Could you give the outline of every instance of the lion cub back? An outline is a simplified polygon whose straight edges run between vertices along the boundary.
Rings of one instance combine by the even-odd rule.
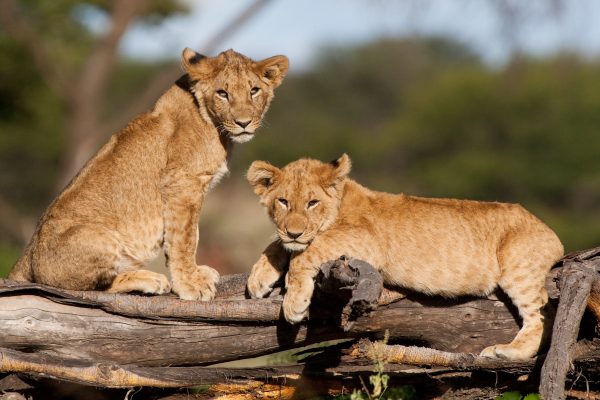
[[[426,293],[453,296],[472,294],[488,294],[500,283],[506,274],[517,274],[516,279],[525,283],[535,280],[536,287],[543,280],[548,270],[563,254],[563,246],[554,232],[540,220],[519,205],[511,204],[449,199],[436,199],[399,195],[377,194],[362,188],[357,189],[369,197],[381,198],[377,207],[358,209],[349,205],[340,209],[340,228],[345,229],[346,221],[355,220],[357,214],[370,215],[362,221],[367,223],[376,236],[385,261],[381,270],[389,284],[396,284]],[[350,182],[348,190],[353,192],[354,183]]]

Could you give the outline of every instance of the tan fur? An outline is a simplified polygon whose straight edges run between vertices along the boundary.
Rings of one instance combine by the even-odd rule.
[[[207,192],[227,171],[227,161],[233,142],[244,142],[251,139],[273,97],[273,90],[280,84],[288,69],[288,59],[281,55],[257,62],[230,50],[210,59],[187,49],[183,52],[183,63],[187,73],[158,100],[153,110],[138,117],[119,133],[115,134],[85,166],[46,211],[22,257],[12,269],[9,278],[22,281],[33,281],[64,288],[81,290],[106,289],[112,292],[136,291],[160,294],[170,290],[169,282],[163,275],[138,269],[164,249],[172,279],[172,288],[181,298],[207,300],[213,298],[219,274],[209,266],[197,266],[195,261],[198,236],[197,224],[202,203]]]
[[[292,323],[300,322],[306,314],[314,288],[313,279],[322,263],[343,255],[362,259],[379,268],[386,283],[427,293],[453,297],[463,295],[487,295],[499,285],[518,308],[524,325],[512,343],[492,346],[483,350],[482,355],[516,359],[533,357],[541,346],[544,322],[541,310],[548,300],[544,284],[547,271],[563,254],[563,246],[553,231],[542,222],[519,205],[461,200],[424,198],[371,191],[347,177],[351,166],[348,156],[344,156],[329,164],[309,159],[298,160],[281,169],[261,161],[254,162],[247,173],[248,179],[277,227],[279,237],[253,267],[248,283],[248,291],[254,297],[264,297],[286,270],[270,260],[283,258],[273,256],[275,248],[281,253],[290,252],[289,270],[286,276],[287,291],[283,305],[285,318]]]

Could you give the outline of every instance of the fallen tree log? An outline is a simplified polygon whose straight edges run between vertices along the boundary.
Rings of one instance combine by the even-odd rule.
[[[67,359],[92,360],[103,363],[132,364],[142,366],[183,365],[203,365],[255,356],[271,352],[328,340],[362,336],[381,337],[388,329],[392,339],[412,342],[442,350],[452,351],[475,352],[492,343],[510,341],[519,329],[513,313],[498,298],[449,300],[419,296],[410,297],[375,310],[372,315],[359,317],[346,332],[332,322],[332,317],[324,312],[312,312],[310,323],[292,326],[279,319],[281,298],[236,301],[218,299],[210,303],[189,302],[167,297],[152,297],[98,293],[87,293],[79,298],[72,292],[62,298],[56,288],[48,292],[39,286],[33,294],[29,285],[21,293],[11,284],[9,292],[0,292],[0,347],[29,352],[37,352]],[[202,312],[217,310],[215,314],[226,314],[232,303],[240,310],[246,310],[247,320],[234,319],[208,320]],[[185,315],[185,319],[159,318],[168,313]],[[131,309],[143,309],[147,314],[133,318]],[[114,307],[115,303],[128,304],[124,306]],[[193,311],[201,315],[193,319]],[[84,301],[93,297],[93,302]]]
[[[476,354],[487,345],[510,342],[519,329],[517,312],[501,291],[487,298],[465,298],[452,300],[409,293],[402,300],[396,292],[386,290],[376,296],[368,289],[359,296],[353,296],[357,287],[369,287],[368,282],[357,283],[370,273],[357,267],[353,271],[354,277],[337,273],[335,278],[339,284],[332,287],[335,293],[347,291],[343,302],[332,301],[331,293],[320,302],[316,298],[307,323],[292,327],[281,319],[281,297],[277,291],[270,298],[258,300],[244,299],[246,275],[225,276],[220,286],[217,299],[208,303],[179,300],[172,296],[145,296],[69,291],[32,284],[20,284],[0,279],[0,372],[20,372],[109,387],[151,386],[178,387],[221,381],[226,377],[263,378],[292,373],[338,375],[370,372],[369,360],[363,357],[358,360],[348,355],[322,361],[323,365],[313,370],[304,366],[276,367],[250,370],[207,367],[212,364],[256,356],[333,339],[364,338],[379,339],[389,330],[390,341],[429,347],[439,351]],[[497,363],[497,369],[524,373],[534,369],[539,359],[520,364]],[[463,357],[459,364],[436,366],[457,370],[492,369],[489,364],[467,366],[469,360],[482,361]],[[552,299],[558,296],[556,281],[561,269],[561,265],[548,276],[547,287]],[[594,357],[597,347],[593,345],[573,359]],[[401,373],[406,367],[390,364],[390,373]],[[420,365],[435,367],[435,363],[422,359]],[[347,266],[358,265],[352,261],[346,261]],[[364,311],[371,315],[357,315]]]
[[[24,295],[0,296],[0,341],[2,347],[31,352],[39,352],[70,359],[89,359],[105,362],[151,366],[168,365],[193,365],[215,363],[244,358],[323,341],[372,334],[377,337],[390,330],[392,338],[405,340],[449,351],[476,351],[497,341],[509,341],[518,330],[518,326],[510,312],[503,308],[501,301],[488,299],[442,306],[426,305],[414,300],[404,300],[377,310],[372,316],[359,318],[348,332],[319,321],[297,327],[288,325],[284,322],[272,323],[240,323],[226,322],[216,323],[132,318],[114,314],[95,308],[61,304],[43,296]],[[259,303],[272,308],[272,302],[267,300]]]
[[[460,370],[505,370],[516,371],[523,373],[530,371],[534,366],[538,360],[537,359],[521,360],[514,361],[495,358],[482,357],[472,353],[455,353],[442,351],[424,347],[396,345],[388,345],[380,341],[374,342],[367,340],[360,340],[352,351],[352,355],[364,358],[375,359],[378,357],[384,358],[386,363],[411,365],[448,367]]]

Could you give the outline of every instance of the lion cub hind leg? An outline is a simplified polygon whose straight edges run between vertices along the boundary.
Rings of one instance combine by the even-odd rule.
[[[159,295],[170,292],[171,287],[167,277],[161,274],[146,270],[137,270],[133,271],[128,271],[118,274],[106,292],[115,293],[140,292],[148,294],[155,294]]]
[[[511,359],[527,359],[535,356],[543,344],[544,330],[544,317],[542,314],[542,309],[545,304],[544,299],[547,299],[546,289],[542,288],[522,287],[516,286],[506,282],[501,282],[500,286],[507,294],[518,309],[523,322],[522,327],[510,344],[499,344],[487,347],[481,352],[481,356]]]
[[[74,290],[103,290],[110,285],[117,273],[115,266],[118,257],[119,243],[107,229],[100,226],[86,225],[76,225],[66,229],[57,222],[43,227],[39,235],[38,244],[32,251],[32,264],[34,281],[56,287]],[[55,231],[63,231],[57,235]]]
[[[522,319],[522,328],[510,344],[501,344],[488,347],[481,352],[482,356],[512,359],[525,359],[534,357],[543,345],[546,338],[544,334],[545,321],[542,312],[548,300],[548,296],[545,287],[545,278],[550,268],[562,254],[562,246],[556,237],[552,234],[547,241],[542,240],[517,243],[512,242],[512,249],[509,244],[499,252],[502,274],[498,283],[501,289],[506,293],[517,308]]]
[[[521,329],[511,343],[491,346],[481,352],[481,356],[515,359],[524,359],[534,357],[547,338],[544,332],[545,323],[542,311],[548,300],[548,294],[545,287],[546,276],[551,267],[563,254],[564,250],[562,244],[554,232],[538,221],[527,221],[529,225],[520,231],[512,231],[511,235],[506,237],[502,246],[497,253],[502,273],[498,281],[498,285],[510,298],[513,303],[518,309],[523,322]]]

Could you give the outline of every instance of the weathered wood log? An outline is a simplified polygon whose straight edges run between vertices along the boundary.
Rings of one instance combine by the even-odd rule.
[[[537,358],[525,360],[507,360],[496,358],[483,357],[472,353],[455,353],[442,351],[424,347],[396,345],[388,345],[380,341],[374,343],[364,338],[356,344],[352,352],[353,356],[375,360],[379,358],[383,359],[388,363],[420,366],[443,367],[448,367],[463,371],[478,370],[500,370],[523,373],[529,372],[537,362]]]
[[[371,371],[370,361],[347,356],[342,357],[341,365],[329,366],[319,363],[313,368],[303,364],[253,368],[237,368],[190,366],[181,367],[175,366],[151,367],[97,363],[85,360],[67,360],[38,353],[26,353],[13,350],[0,348],[0,370],[19,373],[33,374],[37,376],[90,385],[106,387],[123,388],[138,386],[147,386],[169,388],[185,387],[236,380],[256,379],[273,381],[279,378],[298,379],[300,375],[324,379],[336,377],[339,379],[346,376],[360,374],[369,375]],[[410,367],[396,366],[390,369],[397,374]],[[415,374],[414,367],[409,373]],[[422,373],[432,372],[423,369]]]
[[[565,399],[565,381],[569,370],[573,362],[573,347],[576,342],[582,317],[588,303],[592,286],[600,279],[596,269],[600,264],[595,253],[579,255],[577,258],[566,260],[559,279],[560,283],[560,300],[554,323],[551,345],[546,359],[542,368],[540,387],[540,393],[544,399],[554,399],[558,400]],[[588,259],[584,258],[591,256],[596,258]]]
[[[407,340],[449,351],[476,351],[495,342],[509,341],[517,332],[518,325],[511,310],[496,298],[450,300],[416,295],[376,310],[368,317],[359,317],[347,333],[337,329],[320,305],[313,311],[310,324],[293,327],[279,319],[281,298],[248,301],[217,300],[209,303],[182,301],[166,296],[155,297],[111,294],[100,292],[72,292],[30,284],[19,287],[15,285],[0,287],[0,341],[3,347],[39,351],[70,359],[90,359],[106,363],[135,364],[143,366],[208,364],[264,354],[277,350],[333,339],[373,334],[377,337],[389,329],[392,339]],[[230,304],[245,313],[231,317]],[[177,314],[178,320],[150,320]],[[244,289],[242,281],[242,286],[229,292],[234,295]],[[209,321],[219,314],[221,321]],[[125,318],[134,314],[145,318]],[[250,323],[249,316],[257,318]],[[320,322],[319,316],[328,318]]]
[[[35,353],[25,353],[9,349],[0,349],[0,368],[14,372],[88,385],[116,388],[126,388],[140,386],[147,386],[167,388],[178,388],[241,380],[251,380],[274,381],[284,379],[289,381],[311,378],[325,380],[336,380],[360,376],[367,377],[372,374],[373,365],[370,359],[358,358],[354,355],[341,357],[338,365],[329,365],[318,362],[302,364],[253,368],[236,368],[189,366],[141,367],[133,365],[100,364],[78,360],[67,360]],[[463,360],[463,364],[419,368],[413,366],[421,363],[394,364],[392,359],[385,367],[385,372],[393,378],[410,379],[420,376],[419,380],[428,377],[440,378],[457,376],[460,371],[471,371],[481,369],[478,365],[471,365],[467,359],[473,355],[461,353],[456,356]],[[503,368],[501,360],[490,360],[482,369],[508,371],[513,374],[529,373],[533,362],[507,362]]]
[[[332,339],[369,337],[378,338],[389,330],[391,340],[422,345],[443,351],[474,353],[491,344],[510,342],[519,329],[517,313],[506,297],[499,293],[488,298],[464,298],[452,300],[410,293],[402,300],[388,304],[401,296],[385,289],[379,296],[380,286],[366,296],[349,296],[359,301],[341,303],[342,309],[329,309],[332,301],[314,302],[308,323],[292,327],[281,319],[281,297],[276,290],[271,298],[259,300],[244,300],[245,276],[224,277],[217,300],[207,303],[179,300],[171,296],[156,297],[88,292],[66,291],[34,284],[17,284],[6,281],[0,281],[0,345],[4,357],[0,364],[1,372],[16,371],[50,375],[60,379],[68,379],[91,384],[116,387],[143,384],[162,386],[185,386],[222,379],[218,369],[201,367],[214,363],[245,358]],[[345,273],[337,274],[340,287],[363,288],[365,280],[340,278]],[[334,370],[366,370],[344,359]],[[557,294],[554,272],[547,281],[547,287],[552,297]],[[365,311],[372,310],[370,316],[358,316],[353,304]],[[53,371],[40,369],[44,362],[55,366]],[[269,374],[276,373],[272,368],[255,372]],[[239,374],[248,377],[256,376],[249,373]]]
[[[291,326],[283,321],[275,323],[257,323],[207,322],[139,319],[112,314],[100,309],[63,304],[41,296],[13,295],[0,297],[0,342],[2,347],[41,352],[70,359],[88,359],[112,363],[146,365],[192,365],[214,363],[254,356],[292,347],[328,340],[374,334],[376,338],[389,329],[392,338],[412,341],[443,350],[475,352],[492,343],[509,341],[517,332],[518,326],[513,316],[499,300],[485,299],[447,304],[443,301],[428,299],[429,304],[417,299],[405,300],[378,309],[369,317],[359,317],[348,332],[344,332],[329,321],[313,320],[309,325]],[[269,299],[256,301],[256,313],[264,305],[270,309],[274,303]]]
[[[316,279],[317,290],[313,301],[318,303],[320,299],[323,303],[331,305],[332,301],[338,303],[340,310],[339,314],[340,324],[345,331],[349,330],[357,317],[367,314],[378,307],[383,288],[383,276],[369,264],[363,261],[352,259],[343,256],[339,259],[322,264]]]
[[[244,300],[243,293],[248,274],[239,274],[224,277],[217,287],[218,293],[216,301],[211,302],[189,301],[182,301],[173,295],[159,296],[145,296],[125,294],[116,294],[99,291],[79,291],[59,289],[35,283],[21,283],[0,279],[0,294],[21,293],[30,292],[50,298],[59,303],[96,307],[111,313],[128,316],[155,319],[165,318],[176,319],[193,319],[197,321],[234,321],[271,322],[279,319],[280,308],[277,303],[262,302],[261,307],[256,307],[254,300],[250,299]]]
[[[112,387],[133,387],[137,386],[168,387],[181,387],[192,386],[234,379],[265,379],[302,372],[302,366],[297,366],[270,368],[237,369],[233,368],[179,367],[142,367],[130,365],[103,364],[80,360],[67,360],[54,357],[44,354],[30,354],[8,349],[0,349],[0,370],[14,372],[33,373],[39,376],[53,378],[78,383],[91,384],[95,386]]]

